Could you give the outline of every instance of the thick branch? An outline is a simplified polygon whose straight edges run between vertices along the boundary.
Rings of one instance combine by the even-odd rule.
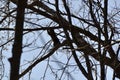
[[[21,0],[23,1],[19,0],[18,1],[19,4],[17,6],[17,15],[16,19],[15,34],[15,38],[12,50],[12,58],[9,59],[11,66],[10,76],[10,80],[19,80],[19,74],[20,66],[20,62],[22,51],[22,46],[23,32],[24,19],[24,15],[25,7],[27,3],[27,0]]]

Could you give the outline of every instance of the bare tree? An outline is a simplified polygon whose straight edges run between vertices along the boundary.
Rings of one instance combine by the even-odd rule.
[[[18,67],[20,67],[20,63],[22,51],[22,45],[23,41],[22,43],[23,37],[23,31],[24,19],[24,15],[25,7],[27,4],[26,5],[27,1],[28,0],[21,0],[23,1],[19,0],[18,0],[17,5],[17,13],[16,18],[15,31],[15,35],[12,51],[12,58],[9,59],[11,66],[10,80],[18,80],[19,78],[19,72],[20,68]]]
[[[119,78],[120,80],[120,62],[119,58],[120,48],[120,26],[119,28],[120,22],[120,9],[116,1],[112,2],[116,5],[111,5],[110,0],[54,0],[56,1],[50,0],[12,0],[5,1],[1,1],[2,5],[0,8],[1,12],[0,23],[1,23],[0,30],[2,35],[0,36],[1,42],[0,44],[1,50],[4,46],[4,51],[10,49],[12,52],[12,57],[9,57],[10,67],[10,80],[18,80],[24,78],[27,74],[27,79],[30,80],[34,70],[35,69],[41,70],[41,68],[34,68],[40,65],[44,65],[43,72],[40,73],[41,76],[40,79],[44,80],[48,79],[50,73],[52,79],[59,80],[65,80],[69,79],[74,80],[74,72],[78,71],[78,75],[83,75],[85,79],[92,80],[96,80],[98,79],[105,80],[109,78],[107,75],[109,70],[108,67],[112,69],[112,80]],[[7,46],[13,45],[12,49]],[[0,55],[5,55],[4,53]]]

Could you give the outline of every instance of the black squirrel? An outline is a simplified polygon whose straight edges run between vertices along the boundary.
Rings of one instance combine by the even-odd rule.
[[[54,30],[52,29],[50,29],[46,31],[48,32],[48,33],[52,39],[54,43],[54,47],[55,46],[58,44],[60,44],[60,43],[59,39],[58,39],[56,34]]]

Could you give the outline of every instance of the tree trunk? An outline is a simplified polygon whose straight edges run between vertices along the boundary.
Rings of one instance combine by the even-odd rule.
[[[22,51],[22,46],[23,32],[24,18],[25,6],[27,2],[27,0],[18,0],[17,13],[16,19],[15,32],[15,37],[13,46],[12,51],[12,58],[9,59],[11,65],[10,80],[19,80],[19,70],[20,62]]]

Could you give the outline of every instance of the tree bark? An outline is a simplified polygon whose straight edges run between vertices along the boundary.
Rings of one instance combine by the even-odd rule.
[[[24,19],[25,5],[27,4],[27,0],[18,0],[17,11],[16,21],[15,30],[15,37],[13,46],[12,51],[12,58],[9,59],[11,67],[10,74],[10,80],[19,80],[19,74],[20,62],[22,51],[22,46],[23,32]]]

